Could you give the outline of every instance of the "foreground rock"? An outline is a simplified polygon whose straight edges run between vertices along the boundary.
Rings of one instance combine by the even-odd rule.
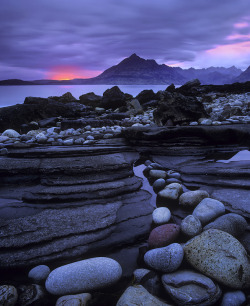
[[[250,267],[249,258],[244,248],[241,243],[228,233],[214,229],[210,229],[197,236],[188,242],[186,244],[184,248],[185,257],[192,266],[206,275],[231,288],[239,289],[244,288],[250,288]]]
[[[121,278],[122,274],[122,269],[118,262],[112,259],[103,257],[97,257],[89,259],[62,266],[52,271],[49,275],[45,283],[47,291],[55,295],[62,295],[71,294],[96,290],[101,288],[108,287],[116,283]]]
[[[83,294],[71,295],[63,296],[58,299],[55,306],[86,306],[88,305],[90,300],[91,300],[91,294],[87,293],[81,293]]]
[[[212,305],[216,303],[220,297],[221,293],[219,286],[210,279],[203,275],[190,270],[181,270],[173,273],[162,275],[162,280],[165,290],[178,305]]]
[[[139,305],[152,306],[152,305],[159,306],[165,306],[170,305],[161,301],[155,297],[150,294],[147,290],[140,285],[136,285],[138,286],[134,286],[128,287],[121,297],[116,305],[119,306],[135,305]]]
[[[16,303],[18,298],[18,294],[16,289],[14,286],[8,285],[2,285],[4,286],[0,286],[0,305],[14,306]]]

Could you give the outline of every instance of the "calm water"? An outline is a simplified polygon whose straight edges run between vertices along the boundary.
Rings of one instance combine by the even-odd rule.
[[[67,92],[71,92],[73,96],[78,99],[80,95],[90,92],[93,92],[98,95],[102,95],[105,90],[112,87],[114,85],[42,85],[33,85],[29,86],[0,86],[0,107],[9,106],[23,103],[26,96],[42,97],[46,98],[50,96],[59,96]],[[140,92],[145,89],[151,89],[155,92],[166,89],[167,85],[119,85],[119,87],[124,93],[128,93],[135,96]]]

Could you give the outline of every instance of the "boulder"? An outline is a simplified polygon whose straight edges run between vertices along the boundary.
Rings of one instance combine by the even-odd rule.
[[[56,305],[54,306],[86,306],[88,305],[90,300],[91,300],[91,294],[87,293],[80,293],[82,294],[72,295],[68,295],[60,297],[56,302]]]
[[[152,91],[154,90],[143,90],[143,91],[139,93],[136,97],[136,99],[141,103],[139,104],[144,104],[151,101],[152,100],[156,100],[156,94]]]
[[[239,306],[243,305],[246,301],[246,297],[243,291],[237,290],[238,291],[234,291],[226,292],[223,296],[222,301],[220,305],[221,306]]]
[[[153,113],[155,122],[159,126],[163,126],[169,121],[167,120],[172,120],[174,125],[179,124],[179,125],[188,124],[189,122],[196,121],[202,117],[207,117],[207,114],[204,108],[202,103],[198,101],[196,97],[184,96],[178,93],[173,93],[171,98],[166,100],[162,101]]]
[[[220,287],[209,278],[199,273],[189,270],[181,270],[179,271],[163,275],[162,280],[163,285],[166,291],[177,304],[178,305],[191,305],[189,306],[198,305],[202,306],[209,305],[213,305],[217,302],[220,297],[221,293]]]
[[[246,251],[240,242],[231,235],[225,232],[215,229],[210,229],[193,238],[184,245],[185,259],[196,269],[207,276],[216,280],[226,286],[237,289],[246,288],[250,288],[250,267],[249,258]]]
[[[151,178],[158,179],[160,178],[165,179],[167,175],[166,171],[162,170],[150,170],[149,175]]]
[[[0,305],[12,306],[16,305],[17,299],[18,299],[18,295],[17,291],[15,287],[10,285],[3,285],[1,286],[0,287]]]
[[[167,223],[170,219],[171,218],[171,214],[170,210],[166,207],[159,207],[154,210],[152,215],[153,221],[155,224],[159,225]]]
[[[46,293],[43,287],[39,285],[35,284],[30,284],[32,285],[22,285],[17,288],[18,290],[19,295],[18,296],[18,305],[47,305],[48,303],[47,296],[46,298]]]
[[[202,231],[202,226],[200,220],[196,217],[192,215],[189,215],[183,219],[181,223],[181,231],[186,235],[190,237],[193,237],[201,233]]]
[[[94,92],[89,92],[91,93],[84,94],[79,97],[80,101],[80,103],[81,103],[87,106],[98,107],[99,107],[102,97],[93,93]]]
[[[6,130],[2,133],[2,137],[3,136],[11,138],[16,138],[20,136],[20,134],[14,130],[12,129],[8,129]]]
[[[230,213],[219,217],[212,222],[208,224],[204,227],[204,230],[213,229],[211,228],[216,229],[224,231],[230,234],[235,237],[240,236],[244,233],[247,227],[247,222],[243,216],[234,213]]]
[[[49,267],[45,265],[40,265],[35,267],[29,271],[28,276],[34,283],[41,283],[45,282],[45,281],[50,273],[51,272]]]
[[[86,292],[114,285],[121,278],[122,274],[122,269],[119,263],[111,258],[101,257],[97,257],[72,263],[58,268],[52,271],[49,275],[46,281],[45,285],[48,292],[55,295],[64,295],[77,293]]]
[[[149,248],[158,248],[166,246],[170,244],[175,241],[176,241],[180,232],[180,226],[179,226],[175,224],[164,224],[153,229],[150,234],[149,237],[148,242]]]
[[[130,110],[129,109],[129,113],[134,115],[141,114],[143,113],[143,109],[139,101],[137,100],[139,99],[134,99],[128,102],[128,106]]]
[[[173,201],[177,201],[182,193],[183,191],[182,186],[178,183],[172,183],[168,185],[165,188],[159,192],[158,195],[165,200]]]
[[[124,93],[120,90],[118,86],[115,86],[110,89],[107,89],[103,94],[102,101],[101,99],[100,107],[102,107],[106,109],[116,109],[123,106],[126,106],[126,97]]]
[[[165,179],[161,178],[157,179],[153,184],[153,188],[155,192],[158,192],[163,189],[166,185],[166,183]]]
[[[178,269],[181,264],[183,259],[184,253],[183,249],[181,245],[177,243],[174,243],[162,248],[160,248],[152,249],[145,253],[144,258],[145,263],[151,268],[152,268],[158,271],[168,273],[168,272],[172,272]]]
[[[144,287],[140,285],[135,285],[137,286],[132,286],[128,287],[118,301],[116,305],[117,306],[139,305],[150,306],[154,305],[155,306],[167,306],[169,305],[150,294]]]
[[[189,191],[182,194],[179,199],[179,204],[184,207],[186,208],[190,208],[195,207],[205,198],[209,197],[209,195],[206,191],[202,190],[198,190],[194,191]]]
[[[206,224],[216,218],[225,213],[225,207],[223,203],[217,200],[216,200],[209,198],[205,198],[197,205],[193,212],[193,216],[197,217],[201,222],[203,225]]]

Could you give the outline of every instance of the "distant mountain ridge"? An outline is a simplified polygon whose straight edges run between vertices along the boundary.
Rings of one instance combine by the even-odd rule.
[[[218,85],[235,82],[239,79],[244,79],[244,81],[250,81],[250,67],[248,72],[241,70],[233,66],[229,68],[219,67],[212,67],[200,69],[191,68],[187,69],[183,69],[179,67],[173,67],[163,64],[158,64],[154,59],[143,59],[134,53],[130,57],[126,58],[116,65],[112,66],[96,77],[87,79],[60,80],[46,80],[24,81],[16,79],[0,81],[0,85],[58,85],[62,84],[77,85],[105,84],[108,85],[156,85],[166,84],[167,85],[173,83],[176,85],[181,85],[188,81],[198,78],[202,84],[211,84]]]
[[[250,80],[250,65],[248,68],[237,77],[235,78],[235,82],[245,82]]]

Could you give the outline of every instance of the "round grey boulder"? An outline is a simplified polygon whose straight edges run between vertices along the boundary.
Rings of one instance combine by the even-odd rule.
[[[63,295],[87,292],[110,286],[114,284],[119,280],[122,275],[122,269],[119,263],[112,259],[104,257],[98,257],[80,261],[63,266],[60,267],[52,271],[49,275],[46,281],[45,285],[48,292],[55,295]]]
[[[212,222],[208,224],[204,227],[204,231],[212,228],[221,230],[226,232],[232,235],[233,236],[238,236],[242,235],[245,231],[247,227],[247,222],[243,216],[234,213],[230,213],[219,217]]]
[[[243,305],[246,301],[246,297],[244,293],[242,291],[238,290],[237,291],[227,292],[224,295],[220,306],[239,306]]]
[[[157,192],[163,189],[166,185],[166,183],[164,179],[162,178],[160,178],[156,180],[153,184],[153,189]]]
[[[207,276],[214,279],[228,287],[237,289],[248,288],[250,287],[250,267],[249,258],[246,251],[240,242],[230,234],[216,229],[210,229],[203,232],[186,243],[184,247],[185,259],[196,269]]]
[[[2,136],[6,136],[10,138],[16,138],[20,136],[20,134],[16,131],[12,129],[9,129],[5,130],[2,134]]]
[[[155,170],[153,169],[149,171],[149,175],[151,178],[158,179],[160,178],[165,179],[167,175],[166,171],[162,170]]]
[[[152,249],[145,253],[144,258],[145,263],[150,267],[158,271],[163,272],[172,272],[178,269],[182,262],[184,256],[184,252],[182,247],[179,243],[174,243],[162,248],[160,248]]]
[[[169,221],[171,217],[171,213],[169,209],[165,207],[159,207],[154,210],[152,215],[153,221],[154,223],[158,225],[165,224]]]
[[[206,191],[202,190],[198,190],[194,191],[189,191],[182,194],[179,199],[179,204],[187,208],[192,208],[197,206],[204,198],[208,198],[209,196],[209,195]]]
[[[57,301],[55,305],[56,306],[84,306],[88,305],[88,304],[92,297],[91,294],[87,293],[81,293],[83,294],[72,295],[68,295],[60,297]]]
[[[173,183],[168,185],[163,189],[158,194],[161,198],[172,201],[176,201],[179,198],[183,191],[182,186],[178,183]]]
[[[162,276],[162,282],[164,287],[167,292],[175,302],[179,305],[203,305],[201,306],[209,305],[213,305],[219,299],[221,295],[221,291],[218,285],[209,278],[199,273],[189,270],[181,270],[172,273],[166,274]]]
[[[202,231],[202,225],[199,219],[196,217],[192,215],[188,215],[187,217],[182,220],[181,225],[181,230],[186,236],[193,237],[201,233]]]
[[[49,267],[45,265],[39,265],[30,270],[28,276],[34,283],[38,283],[39,284],[45,281],[50,273],[51,272]]]
[[[216,200],[209,198],[205,198],[200,202],[194,210],[193,213],[193,215],[199,219],[203,225],[208,223],[209,222],[225,213],[225,208],[224,204],[217,200]]]

